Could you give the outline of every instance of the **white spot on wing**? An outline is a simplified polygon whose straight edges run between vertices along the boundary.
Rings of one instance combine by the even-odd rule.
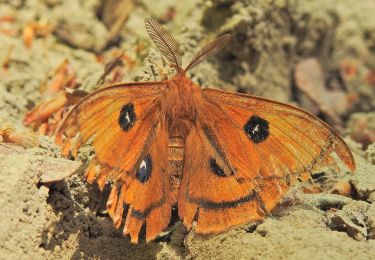
[[[147,167],[145,160],[143,160],[140,165],[140,169],[144,168],[145,170]]]
[[[128,122],[130,122],[130,119],[129,112],[126,112],[126,116],[125,117]]]

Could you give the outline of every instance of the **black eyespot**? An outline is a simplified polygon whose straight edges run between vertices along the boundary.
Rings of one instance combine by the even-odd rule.
[[[211,158],[209,164],[210,162],[210,168],[213,173],[220,177],[227,177],[227,176],[222,168],[219,166],[214,158]]]
[[[150,155],[147,155],[146,157],[141,163],[138,170],[137,169],[136,177],[141,183],[145,183],[149,178],[151,174],[152,170],[152,160]]]
[[[244,130],[249,138],[251,140],[255,143],[259,143],[267,139],[269,135],[269,122],[257,116],[251,116],[247,123],[244,126]]]
[[[121,108],[120,115],[118,121],[120,126],[124,131],[128,131],[134,124],[136,120],[136,115],[134,110],[134,106],[132,103],[128,103]]]

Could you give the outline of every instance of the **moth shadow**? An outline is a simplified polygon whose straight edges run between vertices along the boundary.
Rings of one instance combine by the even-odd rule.
[[[130,243],[130,238],[123,236],[122,229],[115,229],[112,222],[109,217],[102,213],[108,193],[106,189],[102,192],[98,192],[97,187],[93,186],[91,187],[82,181],[74,180],[60,181],[51,185],[47,202],[51,207],[57,219],[52,222],[41,234],[42,240],[40,247],[52,252],[56,255],[70,255],[70,259],[85,259],[89,258],[108,259],[154,259],[162,248],[162,244],[153,242],[146,244],[142,243],[135,245]],[[77,176],[71,178],[81,178]]]

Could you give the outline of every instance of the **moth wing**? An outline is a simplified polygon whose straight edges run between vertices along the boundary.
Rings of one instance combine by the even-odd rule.
[[[168,164],[167,153],[168,140],[167,132],[160,119],[160,104],[165,86],[163,82],[121,84],[98,90],[86,97],[69,112],[56,133],[56,142],[63,145],[63,152],[66,156],[70,153],[75,157],[79,148],[84,144],[91,140],[95,154],[85,173],[88,182],[92,183],[96,180],[101,190],[109,182],[114,183],[107,204],[108,213],[113,219],[115,227],[119,227],[123,221],[124,204],[129,205],[123,234],[130,234],[132,242],[136,243],[142,226],[146,225],[146,239],[150,240],[168,226],[170,220],[171,208],[169,200],[169,182],[165,173]]]
[[[213,233],[222,231],[232,226],[245,223],[263,218],[265,213],[271,211],[292,183],[298,179],[307,180],[312,172],[327,166],[337,166],[333,152],[343,161],[350,170],[355,170],[355,165],[352,154],[346,144],[333,129],[319,119],[300,109],[273,101],[248,95],[234,94],[211,89],[204,89],[203,96],[206,101],[202,106],[202,115],[199,120],[200,126],[193,129],[187,139],[186,146],[185,165],[179,196],[178,207],[180,215],[188,229],[196,219],[196,233]],[[203,144],[197,147],[198,140]]]

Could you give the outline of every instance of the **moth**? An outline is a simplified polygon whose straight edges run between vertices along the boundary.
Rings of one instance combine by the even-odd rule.
[[[179,217],[188,230],[194,226],[196,233],[205,234],[221,232],[231,227],[263,219],[275,206],[289,187],[297,181],[307,181],[312,172],[327,166],[337,167],[338,158],[353,172],[356,167],[350,149],[336,132],[328,125],[316,117],[296,107],[255,96],[226,92],[210,88],[202,89],[187,77],[186,73],[218,51],[230,41],[230,35],[226,34],[209,43],[198,52],[186,68],[182,69],[181,52],[175,39],[154,19],[145,19],[145,27],[155,45],[177,72],[173,78],[163,81],[116,84],[96,91],[85,97],[69,112],[56,133],[56,142],[63,145],[63,155],[76,157],[79,147],[91,140],[95,154],[85,173],[88,183],[96,182],[101,190],[107,184],[112,184],[107,204],[107,210],[117,229],[124,223],[123,234],[131,236],[131,242],[137,243],[141,232],[145,232],[146,241],[154,240],[169,225],[173,208],[177,209]]]

